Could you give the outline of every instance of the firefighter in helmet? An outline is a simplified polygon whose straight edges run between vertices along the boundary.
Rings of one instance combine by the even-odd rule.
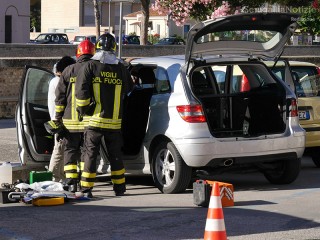
[[[81,148],[83,141],[83,135],[85,124],[87,123],[86,118],[79,122],[79,114],[76,110],[75,97],[75,84],[77,80],[77,74],[80,68],[88,63],[93,55],[95,54],[95,45],[88,40],[84,40],[78,45],[76,55],[77,59],[76,63],[67,67],[61,76],[55,92],[56,94],[55,106],[56,114],[56,119],[62,119],[65,127],[67,128],[68,132],[64,137],[65,148],[64,153],[64,170],[66,177],[66,183],[69,187],[69,191],[76,192],[79,179],[79,171],[83,170],[83,165],[81,162]]]
[[[125,181],[125,171],[121,154],[122,137],[121,132],[121,128],[123,105],[124,97],[132,90],[132,80],[129,72],[121,60],[117,59],[115,54],[116,48],[116,40],[111,34],[107,33],[100,36],[96,44],[96,54],[92,57],[93,61],[91,61],[82,68],[77,75],[76,90],[76,100],[77,108],[81,115],[90,115],[89,122],[84,134],[84,143],[85,153],[83,154],[84,168],[81,177],[82,193],[91,192],[96,176],[96,159],[99,152],[101,141],[103,136],[111,168],[111,178],[115,195],[119,196],[123,195],[126,190]]]

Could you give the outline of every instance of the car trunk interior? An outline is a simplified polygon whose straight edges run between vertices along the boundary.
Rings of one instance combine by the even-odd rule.
[[[252,137],[280,133],[284,132],[286,127],[286,92],[284,88],[269,72],[264,65],[255,63],[240,63],[234,64],[226,63],[226,64],[211,66],[204,66],[195,69],[192,73],[191,84],[193,92],[196,97],[201,103],[211,132],[213,136],[218,138],[235,137]]]

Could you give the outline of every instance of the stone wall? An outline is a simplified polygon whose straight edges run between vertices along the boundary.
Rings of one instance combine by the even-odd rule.
[[[68,55],[75,56],[76,46],[72,45],[50,45],[16,44],[0,44],[0,118],[14,118],[15,114],[15,108],[18,98],[21,80],[24,71],[25,65],[37,66],[51,70],[56,61],[63,56]],[[138,46],[126,45],[122,47],[122,58],[141,57],[178,54],[185,54],[185,46]],[[291,60],[296,60],[312,62],[320,66],[320,46],[290,46],[285,48],[283,56],[287,57]]]

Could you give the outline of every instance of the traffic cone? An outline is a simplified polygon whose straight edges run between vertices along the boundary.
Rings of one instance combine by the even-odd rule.
[[[209,204],[207,217],[205,229],[204,240],[227,240],[226,230],[225,227],[224,218],[221,201],[220,194],[220,190],[218,182],[214,182],[212,188]]]

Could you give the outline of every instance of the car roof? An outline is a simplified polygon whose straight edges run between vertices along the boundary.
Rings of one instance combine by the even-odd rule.
[[[68,34],[62,33],[41,33],[38,35],[66,35]]]
[[[317,67],[317,65],[310,62],[298,61],[289,61],[289,65],[292,66],[304,66]],[[264,61],[264,63],[268,66],[272,65],[275,63],[272,61]],[[279,63],[278,66],[279,66],[280,63],[280,66],[284,64],[282,62],[281,64],[281,59],[277,62]]]
[[[77,35],[74,37],[97,37],[94,35]]]
[[[290,66],[312,66],[316,67],[317,65],[310,62],[296,61],[289,61]]]
[[[169,55],[165,56],[149,57],[142,58],[138,58],[134,59],[130,62],[132,65],[139,64],[154,65],[158,65],[163,67],[166,68],[174,64],[178,64],[183,65],[185,62],[185,56],[183,55]]]

